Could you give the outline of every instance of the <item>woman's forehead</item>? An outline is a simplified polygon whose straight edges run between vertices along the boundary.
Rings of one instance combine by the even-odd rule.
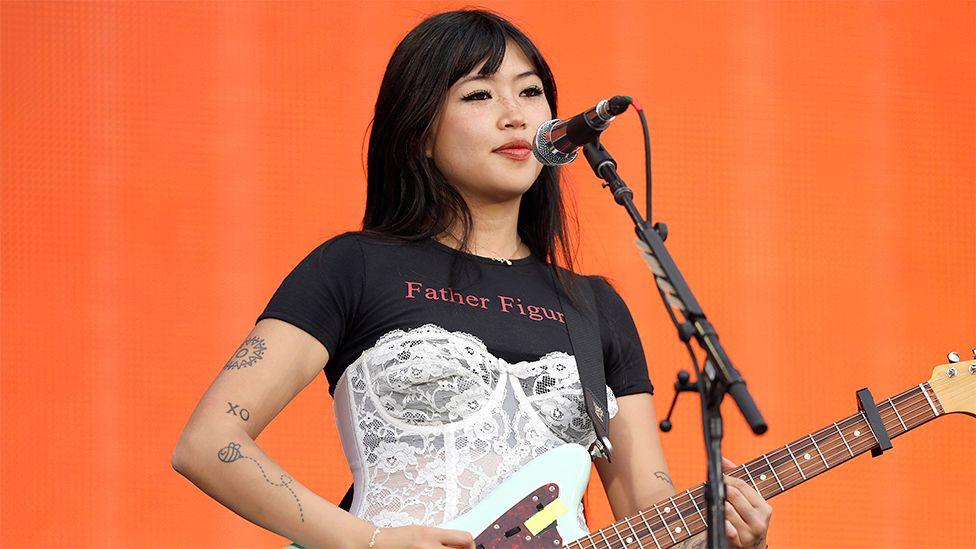
[[[533,64],[524,53],[520,47],[510,41],[507,45],[502,62],[494,74],[490,75],[481,75],[480,72],[488,60],[487,58],[479,63],[476,67],[465,76],[460,79],[458,83],[461,84],[475,80],[504,80],[515,79],[531,75],[538,75]]]

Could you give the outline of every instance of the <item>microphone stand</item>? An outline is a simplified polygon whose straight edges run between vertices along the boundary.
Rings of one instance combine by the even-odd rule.
[[[702,420],[708,471],[706,498],[708,505],[708,548],[726,549],[724,502],[726,498],[725,484],[722,479],[722,462],[721,443],[723,432],[720,405],[726,393],[731,395],[753,432],[760,435],[767,430],[767,425],[747,389],[744,379],[734,367],[719,341],[717,332],[708,320],[663,243],[667,236],[667,227],[659,223],[653,226],[640,215],[632,200],[633,192],[618,175],[616,162],[598,139],[583,146],[585,156],[595,174],[604,180],[603,187],[608,187],[616,202],[625,208],[635,225],[635,232],[646,248],[644,255],[653,272],[656,285],[681,339],[686,345],[693,337],[706,354],[703,371],[699,371],[695,355],[691,353],[697,378],[695,383],[687,383],[688,374],[682,371],[675,390],[697,391],[701,397]],[[680,322],[674,313],[672,307],[679,310],[685,318]],[[670,421],[664,420],[662,430],[670,430]]]

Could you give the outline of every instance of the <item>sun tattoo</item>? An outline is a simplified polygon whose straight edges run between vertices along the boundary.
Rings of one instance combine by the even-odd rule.
[[[253,365],[262,358],[263,354],[267,350],[264,340],[259,337],[248,337],[240,346],[224,367],[224,370],[229,370],[245,368]]]

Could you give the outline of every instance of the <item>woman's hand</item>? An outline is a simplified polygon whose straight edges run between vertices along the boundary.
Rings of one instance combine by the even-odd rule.
[[[469,532],[461,530],[453,530],[421,526],[405,526],[401,527],[382,528],[375,538],[375,549],[441,549],[446,548],[475,549],[473,537]]]
[[[764,549],[766,545],[766,536],[772,512],[772,508],[758,492],[746,481],[725,474],[726,493],[725,513],[726,519],[725,527],[730,546],[734,547],[754,549]],[[723,471],[730,471],[737,465],[723,456]]]

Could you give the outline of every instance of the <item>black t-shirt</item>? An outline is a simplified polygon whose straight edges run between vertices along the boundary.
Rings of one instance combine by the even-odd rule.
[[[513,260],[511,265],[463,253],[461,276],[451,281],[451,265],[457,251],[433,239],[404,244],[383,241],[351,231],[331,238],[311,251],[282,282],[257,320],[274,317],[299,327],[320,341],[331,356],[325,369],[331,396],[345,369],[384,335],[394,330],[409,330],[432,323],[446,330],[471,334],[482,341],[490,353],[511,363],[536,360],[552,351],[573,352],[553,278],[547,264],[534,256]],[[641,343],[627,305],[603,277],[588,275],[597,303],[607,385],[617,397],[640,392],[653,393]]]

